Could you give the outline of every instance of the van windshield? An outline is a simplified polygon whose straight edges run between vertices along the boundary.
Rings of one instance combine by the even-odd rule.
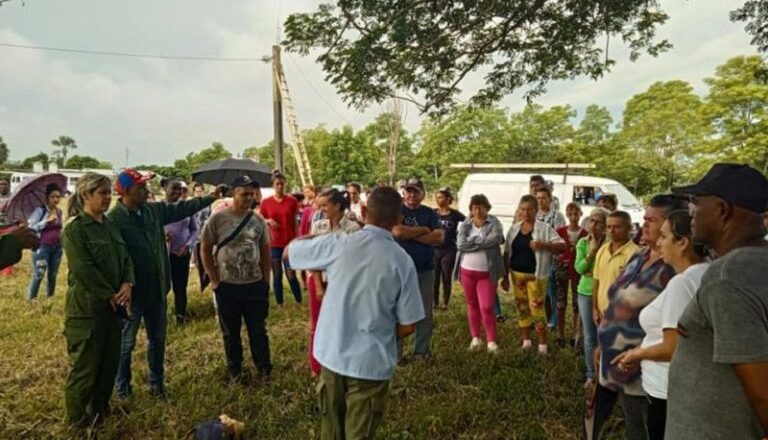
[[[607,192],[616,194],[620,206],[624,208],[642,208],[641,204],[631,192],[627,188],[620,184],[606,184],[605,188]]]

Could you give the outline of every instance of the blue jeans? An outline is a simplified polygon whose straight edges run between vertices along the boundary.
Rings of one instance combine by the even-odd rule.
[[[290,288],[297,303],[301,303],[302,299],[301,290],[295,271],[292,270],[288,261],[286,260],[282,260],[283,248],[271,248],[272,269],[273,277],[273,287],[277,304],[282,305],[284,301],[283,286],[282,282],[283,274],[283,267],[285,270],[286,276],[289,282]]]
[[[419,356],[431,356],[431,341],[434,327],[433,310],[433,298],[434,292],[433,288],[435,273],[433,269],[418,272],[419,289],[425,313],[425,318],[415,324],[416,328],[414,334],[414,347],[413,354]],[[398,359],[402,358],[403,343],[403,339],[397,339],[398,355]]]
[[[56,284],[56,279],[62,256],[62,249],[60,245],[50,246],[43,245],[33,253],[32,258],[33,269],[31,282],[28,291],[28,299],[36,299],[43,278],[47,271],[47,296],[50,297],[54,295]]]
[[[118,397],[127,397],[132,394],[131,379],[131,359],[141,321],[143,319],[146,331],[148,343],[147,359],[149,366],[149,385],[152,390],[159,391],[164,390],[164,359],[167,324],[167,304],[164,296],[162,302],[151,306],[135,303],[131,305],[132,319],[123,321],[122,336],[120,359],[116,381],[116,385]]]
[[[578,293],[578,309],[581,320],[583,332],[584,355],[586,370],[586,378],[593,379],[596,377],[595,372],[593,358],[597,338],[596,331],[596,327],[592,318],[592,311],[593,303],[592,296],[586,296]]]

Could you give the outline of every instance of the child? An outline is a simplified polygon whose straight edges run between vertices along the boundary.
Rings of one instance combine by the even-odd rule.
[[[575,246],[582,237],[586,237],[588,233],[579,223],[582,216],[582,212],[578,203],[572,202],[566,206],[566,217],[568,221],[568,225],[558,228],[557,232],[567,244],[566,250],[556,258],[555,268],[555,274],[557,294],[557,344],[562,348],[565,344],[564,332],[565,322],[565,313],[567,306],[569,290],[571,294],[571,300],[573,312],[572,321],[573,321],[574,337],[570,343],[575,349],[577,337],[579,333],[579,319],[576,289],[579,281],[579,276],[574,267],[575,255]]]

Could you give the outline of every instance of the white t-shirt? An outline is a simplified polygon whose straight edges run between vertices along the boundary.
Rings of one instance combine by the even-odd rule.
[[[643,348],[663,343],[663,329],[676,329],[680,317],[700,286],[702,277],[709,266],[709,263],[701,263],[690,266],[683,272],[671,278],[666,287],[651,303],[642,310],[639,316],[639,322],[646,334],[641,344]],[[658,399],[667,400],[669,362],[662,362],[643,360],[641,364],[642,374],[642,383],[644,391],[651,396]]]
[[[482,272],[489,272],[489,265],[487,260],[485,250],[479,250],[474,252],[465,253],[462,258],[461,265],[462,268],[468,270]],[[482,232],[482,228],[476,227],[473,222],[469,237],[470,241],[473,237],[480,236]]]

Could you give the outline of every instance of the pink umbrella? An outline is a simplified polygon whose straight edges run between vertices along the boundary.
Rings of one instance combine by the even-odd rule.
[[[26,221],[31,215],[35,209],[46,204],[46,187],[50,184],[55,184],[61,189],[62,193],[67,192],[67,177],[62,174],[56,173],[47,173],[39,176],[22,184],[14,191],[6,202],[4,208],[5,214],[9,222]]]

